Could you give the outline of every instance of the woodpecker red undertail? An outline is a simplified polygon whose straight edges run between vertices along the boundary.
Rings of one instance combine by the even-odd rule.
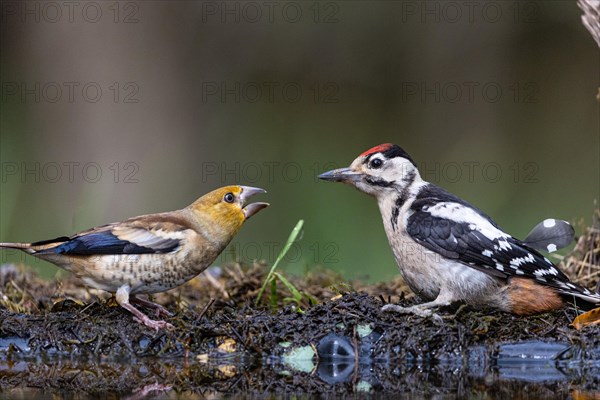
[[[549,260],[533,248],[533,243],[521,241],[504,232],[489,216],[464,200],[433,184],[422,180],[414,160],[398,145],[382,144],[359,155],[348,168],[337,169],[318,175],[321,179],[346,183],[376,198],[383,220],[385,230],[401,274],[408,285],[416,294],[429,302],[406,308],[391,304],[384,306],[384,310],[428,316],[432,315],[431,308],[461,301],[471,305],[491,307],[516,314],[536,314],[560,308],[568,301],[586,310],[600,305],[600,295],[574,283]],[[542,247],[551,252],[565,244],[545,242]],[[540,225],[550,229],[558,222],[549,218]]]

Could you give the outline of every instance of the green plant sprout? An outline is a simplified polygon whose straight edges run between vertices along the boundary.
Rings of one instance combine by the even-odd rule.
[[[297,239],[302,230],[304,222],[303,220],[299,220],[288,238],[284,247],[283,247],[268,273],[258,293],[255,304],[258,305],[266,289],[267,285],[270,285],[271,293],[271,306],[276,307],[277,287],[277,279],[291,292],[292,297],[282,299],[286,302],[293,302],[300,306],[303,297],[307,298],[310,303],[315,303],[316,299],[313,297],[299,291],[289,280],[276,270],[278,266],[290,249],[292,245]],[[300,307],[298,311],[302,312]]]

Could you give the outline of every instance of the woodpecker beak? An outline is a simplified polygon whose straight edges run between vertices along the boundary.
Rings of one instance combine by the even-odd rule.
[[[341,168],[333,170],[318,175],[318,178],[323,180],[336,182],[353,183],[357,182],[361,178],[361,174],[352,170],[349,168]]]
[[[242,212],[246,220],[263,209],[269,206],[269,203],[261,202],[254,203],[250,203],[242,208]],[[267,193],[266,190],[259,188],[245,186],[241,186],[243,192],[240,194],[240,198],[242,205],[245,204],[248,199],[254,195],[257,194]]]

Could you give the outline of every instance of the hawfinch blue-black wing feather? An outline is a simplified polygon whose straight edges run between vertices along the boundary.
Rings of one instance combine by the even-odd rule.
[[[184,240],[183,227],[177,227],[180,229],[169,230],[163,229],[163,225],[149,224],[145,227],[137,226],[132,226],[126,223],[107,225],[78,234],[70,238],[58,238],[54,242],[62,242],[56,246],[39,251],[40,254],[47,253],[82,256],[89,255],[149,254],[158,253],[168,253],[175,250],[181,245],[181,241]],[[36,244],[48,244],[53,241],[45,241]]]

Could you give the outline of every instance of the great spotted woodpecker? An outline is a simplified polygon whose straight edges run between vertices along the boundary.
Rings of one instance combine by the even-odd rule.
[[[521,241],[504,232],[487,214],[451,193],[422,179],[413,159],[399,145],[381,144],[359,155],[348,168],[337,169],[320,174],[319,179],[347,183],[376,198],[383,220],[385,230],[401,274],[408,285],[416,294],[429,302],[406,308],[391,304],[384,306],[384,310],[428,316],[432,314],[431,308],[461,301],[474,306],[486,306],[517,314],[536,314],[564,307],[566,301],[576,302],[578,306],[589,308],[600,303],[600,295],[570,281],[568,277],[533,247],[552,251],[566,244],[544,240],[544,228],[552,229],[557,220],[546,220],[529,235],[535,238],[531,242]],[[561,229],[569,229],[560,224]]]

